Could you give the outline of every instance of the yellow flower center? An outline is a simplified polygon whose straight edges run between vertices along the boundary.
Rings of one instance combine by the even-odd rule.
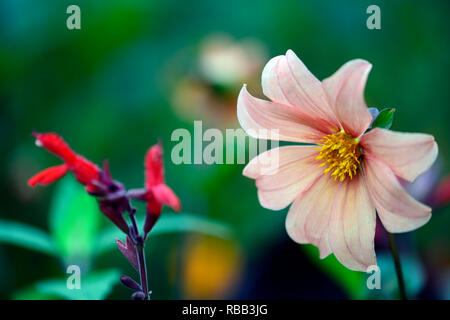
[[[318,167],[327,166],[324,171],[324,175],[331,171],[331,176],[334,176],[335,180],[344,181],[347,176],[351,179],[356,175],[360,162],[361,151],[358,145],[358,140],[341,130],[340,132],[328,135],[323,138],[319,144],[320,148],[317,148],[320,152],[316,159],[324,161]]]

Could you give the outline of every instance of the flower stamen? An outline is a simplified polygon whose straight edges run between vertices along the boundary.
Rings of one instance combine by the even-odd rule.
[[[319,148],[316,149],[320,151],[318,156],[314,159],[323,161],[318,167],[327,166],[324,171],[324,174],[331,172],[331,176],[333,176],[335,180],[344,181],[346,177],[353,178],[357,173],[360,163],[361,153],[358,144],[358,140],[341,130],[340,132],[328,135],[323,138],[319,144]]]

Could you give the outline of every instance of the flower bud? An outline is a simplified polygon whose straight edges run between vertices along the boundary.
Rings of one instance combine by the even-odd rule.
[[[120,282],[125,286],[131,289],[136,290],[142,290],[140,285],[135,281],[131,278],[125,275],[124,275],[120,277]]]
[[[142,291],[138,291],[138,292],[133,293],[131,297],[134,300],[145,300],[145,295]]]

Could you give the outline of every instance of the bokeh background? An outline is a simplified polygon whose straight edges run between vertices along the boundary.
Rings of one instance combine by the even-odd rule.
[[[370,291],[366,286],[367,274],[345,270],[333,256],[319,261],[317,249],[308,245],[299,246],[289,239],[284,228],[285,210],[274,213],[259,206],[254,182],[240,175],[244,165],[173,165],[169,154],[176,143],[170,140],[172,131],[181,127],[193,131],[193,120],[202,120],[204,128],[212,127],[221,129],[238,127],[235,114],[237,96],[242,83],[248,83],[250,92],[261,96],[260,79],[262,68],[269,58],[293,49],[319,79],[326,78],[351,58],[363,58],[373,63],[365,94],[369,107],[396,107],[393,130],[432,133],[438,141],[440,153],[437,164],[410,188],[412,194],[434,207],[434,214],[429,223],[417,231],[397,236],[409,297],[420,299],[450,299],[450,208],[447,204],[450,191],[449,71],[450,31],[448,16],[450,1],[349,1],[195,0],[191,1],[153,0],[65,1],[0,0],[0,7],[0,260],[0,299],[129,299],[131,292],[118,283],[120,274],[137,275],[114,245],[115,234],[109,222],[100,213],[94,200],[86,196],[70,175],[50,187],[30,189],[26,183],[28,178],[43,168],[59,163],[57,158],[35,145],[30,131],[54,131],[64,136],[74,149],[99,164],[108,157],[114,177],[131,189],[143,185],[143,157],[148,147],[160,139],[165,149],[166,175],[168,183],[182,199],[183,211],[178,217],[165,208],[164,216],[148,241],[147,258],[152,299],[282,298],[347,299],[397,299],[397,284],[385,234],[381,228],[377,231],[376,246],[378,261],[382,271],[382,289]],[[66,266],[78,264],[82,271],[82,291],[66,290]],[[72,4],[80,5],[82,30],[66,29],[66,8]],[[381,8],[381,30],[368,30],[366,8],[374,3]]]

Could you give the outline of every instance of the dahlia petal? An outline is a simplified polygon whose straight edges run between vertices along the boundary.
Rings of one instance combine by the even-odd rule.
[[[334,199],[333,210],[329,225],[329,242],[332,250],[335,256],[343,265],[352,270],[365,272],[369,266],[376,265],[376,259],[374,247],[374,241],[376,222],[376,216],[375,209],[370,199],[362,176],[359,174],[352,179],[344,182],[340,187]]]
[[[322,171],[314,164],[306,163],[303,165],[291,166],[281,169],[279,176],[268,176],[256,181],[256,185],[258,188],[258,198],[261,205],[265,208],[273,210],[280,210],[286,207],[313,184],[319,177],[323,175]],[[289,175],[292,175],[289,180],[283,181],[284,178]],[[277,180],[281,181],[279,185],[276,184]]]
[[[381,160],[388,164],[389,166],[396,175],[410,182],[416,179],[420,174],[424,172],[432,165],[436,158],[438,153],[438,147],[432,135],[417,133],[401,133],[379,128],[375,128],[361,138],[361,144],[365,150],[371,153]]]
[[[69,169],[67,165],[65,164],[64,164],[56,166],[50,167],[38,173],[32,177],[28,180],[28,185],[32,187],[33,187],[38,184],[43,185],[48,185],[63,177],[67,172]]]
[[[321,130],[323,128],[317,124],[314,120],[304,113],[293,107],[258,99],[250,95],[244,85],[239,95],[237,105],[237,114],[241,127],[246,131],[249,136],[256,138],[289,141],[297,142],[316,143],[325,135],[329,133]]]
[[[375,206],[381,221],[386,229],[392,233],[405,232],[413,230],[418,228],[425,224],[431,217],[431,208],[422,204],[409,195],[399,182],[392,170],[384,163],[376,158],[366,154],[363,164],[365,179],[371,198]]]
[[[323,186],[311,210],[307,216],[306,219],[304,228],[310,244],[311,243],[317,246],[321,250],[320,246],[323,240],[324,235],[328,233],[328,226],[332,212],[333,201],[340,184],[336,182],[328,176],[321,177],[324,182]]]
[[[323,235],[320,242],[317,247],[318,247],[319,251],[319,258],[322,259],[326,258],[328,256],[333,252],[329,243],[329,233],[327,232],[323,234]]]
[[[261,78],[263,92],[265,96],[272,100],[274,102],[286,105],[290,105],[289,101],[286,98],[281,88],[279,83],[277,70],[279,62],[285,57],[281,55],[273,58],[266,64],[263,70]]]
[[[317,247],[319,251],[319,259],[324,259],[329,256],[332,252],[329,243],[328,239],[328,235],[329,234],[325,233],[318,243],[313,245]]]
[[[309,158],[314,155],[318,154],[317,146],[303,145],[293,145],[289,146],[283,146],[278,148],[274,148],[266,151],[253,158],[246,166],[243,171],[243,175],[249,178],[255,179],[264,175],[271,175],[276,174],[279,170],[279,168],[302,159]],[[267,165],[275,162],[276,165]]]
[[[359,137],[370,125],[372,118],[364,99],[364,91],[367,77],[372,65],[365,60],[357,59],[346,63],[330,77],[322,81],[322,83],[327,94],[331,105],[334,106],[334,110],[336,115],[346,132],[351,134],[355,137]]]
[[[181,203],[179,199],[171,188],[164,184],[159,184],[159,185],[152,187],[152,189],[151,190],[156,201],[162,204],[170,206],[173,210],[178,211],[182,210],[181,209]]]
[[[306,105],[308,105],[310,110],[321,118],[327,120],[330,124],[334,125],[335,129],[339,128],[339,123],[328,100],[327,95],[320,80],[317,79],[307,68],[292,50],[287,50],[286,56],[287,68],[280,67],[288,73],[288,69],[292,74],[293,79],[297,87],[297,97],[299,93],[305,101]]]
[[[265,95],[275,102],[286,105],[294,106],[307,114],[312,118],[321,123],[325,128],[334,130],[338,128],[339,124],[334,115],[334,113],[328,102],[328,99],[320,81],[310,72],[299,58],[295,54],[292,50],[288,50],[285,56],[278,56],[269,61],[263,71],[262,78],[263,91]]]
[[[146,154],[144,166],[145,166],[146,188],[150,189],[150,188],[159,184],[164,184],[164,173],[162,153],[163,153],[162,147],[159,143],[149,148]]]
[[[256,179],[256,185],[258,189],[258,197],[260,202],[263,207],[274,210],[283,209],[291,203],[319,177],[322,173],[315,158],[318,153],[315,146],[285,146],[267,151],[251,160],[248,165],[244,168],[243,175]],[[268,171],[266,168],[266,164],[272,161],[279,163]]]
[[[41,133],[33,132],[33,135],[36,139],[36,144],[43,147],[52,153],[63,159],[66,163],[71,164],[76,160],[76,154],[69,146],[62,137],[54,133]]]
[[[302,244],[311,243],[319,248],[321,258],[328,256],[331,252],[331,248],[328,239],[328,225],[332,207],[333,199],[337,189],[338,184],[328,176],[320,175],[316,180],[305,192],[298,197],[290,208],[286,220],[286,229],[289,236],[295,241]]]

